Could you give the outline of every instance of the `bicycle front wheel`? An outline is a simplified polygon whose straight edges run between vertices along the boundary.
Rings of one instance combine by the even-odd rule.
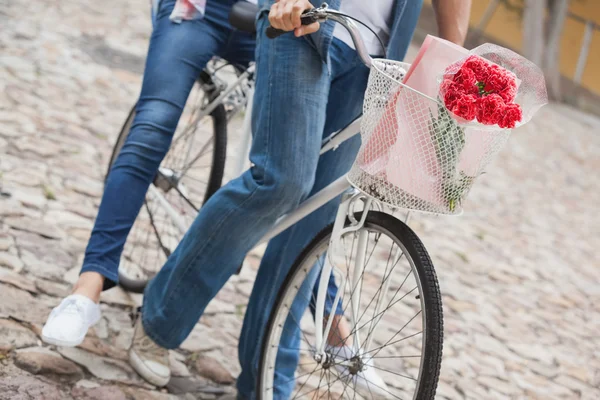
[[[344,235],[336,253],[333,269],[338,294],[328,291],[323,308],[323,321],[315,322],[318,306],[312,290],[325,262],[333,226],[327,227],[314,239],[298,258],[280,290],[278,300],[271,313],[263,343],[258,380],[260,399],[269,400],[286,397],[292,398],[329,399],[379,398],[433,400],[438,382],[442,354],[443,330],[442,303],[437,279],[431,260],[418,236],[405,224],[388,214],[370,211],[362,228],[355,232]],[[317,346],[315,323],[322,323],[325,337],[321,346]],[[345,333],[340,327],[344,318],[350,324]],[[336,310],[334,319],[330,317],[330,310]],[[331,332],[336,332],[337,337],[332,340]],[[332,326],[327,336],[327,325]]]

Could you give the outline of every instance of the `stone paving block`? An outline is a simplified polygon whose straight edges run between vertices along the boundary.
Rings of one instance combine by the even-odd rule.
[[[56,353],[45,348],[38,347],[21,349],[17,351],[14,359],[15,365],[24,370],[36,375],[41,375],[76,381],[82,379],[84,374],[83,371],[78,365],[73,362],[63,358],[60,354]]]
[[[28,292],[16,288],[10,285],[0,283],[0,293],[2,293],[2,301],[0,301],[0,318],[7,318],[11,317],[19,321],[39,323],[44,323],[49,313],[50,309],[45,303],[41,303]]]
[[[12,376],[4,376],[0,377],[0,400],[40,399],[47,400],[70,400],[73,398],[55,384],[50,383],[30,375],[14,375]]]
[[[109,381],[120,382],[126,384],[131,384],[139,386],[150,386],[139,377],[127,363],[119,360],[101,357],[87,351],[77,348],[59,348],[58,351],[64,357],[86,368],[91,373],[98,378]]]
[[[74,387],[71,393],[76,399],[89,400],[103,400],[107,399],[114,400],[128,400],[128,396],[117,386],[99,386],[101,387],[88,388]]]
[[[22,325],[10,319],[0,319],[0,347],[9,348],[15,348],[17,349],[25,347],[35,346],[38,342],[38,338],[36,334]]]
[[[4,267],[8,267],[18,271],[22,269],[24,265],[17,255],[11,254],[7,252],[0,252],[0,266]]]
[[[231,384],[235,382],[235,379],[229,371],[223,367],[223,365],[213,357],[203,355],[199,355],[194,362],[194,366],[197,372],[203,377],[209,379],[214,382],[222,384]]]
[[[17,273],[0,267],[0,282],[6,283],[16,287],[27,291],[31,293],[37,293],[37,288],[31,280],[24,276]]]

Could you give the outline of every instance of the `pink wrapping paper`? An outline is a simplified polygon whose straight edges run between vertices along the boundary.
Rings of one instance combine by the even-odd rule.
[[[456,62],[469,55],[469,51],[462,47],[446,40],[428,34],[423,43],[415,60],[411,66],[404,79],[403,83],[416,90],[431,97],[436,98],[439,90],[439,84],[438,79],[444,72],[447,67]]]

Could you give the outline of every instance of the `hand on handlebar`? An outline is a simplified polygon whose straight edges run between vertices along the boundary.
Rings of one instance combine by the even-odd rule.
[[[285,31],[294,31],[294,35],[297,37],[313,33],[319,30],[320,26],[319,22],[314,22],[308,25],[302,25],[301,15],[305,11],[313,8],[313,5],[307,0],[278,0],[272,6],[268,16],[271,27]]]

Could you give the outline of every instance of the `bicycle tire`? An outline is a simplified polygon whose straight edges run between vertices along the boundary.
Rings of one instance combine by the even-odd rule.
[[[228,123],[226,110],[223,104],[219,104],[211,113],[213,134],[212,137],[213,143],[212,162],[205,193],[202,204],[208,200],[221,186],[224,177],[227,146],[227,125]],[[130,111],[127,118],[123,124],[121,130],[113,148],[104,182],[105,184],[111,169],[119,154],[130,132],[130,129],[136,114],[136,106],[134,105]],[[119,269],[119,284],[124,290],[135,293],[143,293],[144,290],[151,277],[144,279],[134,279],[124,274]],[[214,98],[214,93],[205,93],[205,95]],[[160,242],[159,233],[155,230],[155,234]],[[167,251],[163,248],[163,253],[168,257]],[[196,208],[200,208],[201,204],[196,204]]]
[[[365,227],[379,227],[393,234],[402,244],[415,263],[422,289],[425,307],[427,327],[425,337],[423,360],[420,374],[422,378],[418,385],[415,399],[422,400],[434,400],[440,373],[443,347],[443,310],[438,281],[432,262],[423,244],[416,234],[403,222],[386,213],[370,211],[365,222]],[[294,289],[293,285],[298,285],[296,278],[307,261],[307,257],[314,254],[315,249],[319,246],[323,246],[325,240],[328,244],[333,228],[333,223],[320,232],[301,253],[290,270],[278,292],[277,300],[270,314],[262,344],[259,367],[257,378],[257,392],[260,399],[265,399],[264,393],[265,375],[269,373],[269,366],[267,361],[269,344],[277,323],[277,315],[287,297],[286,292]],[[356,220],[360,220],[362,212],[355,215]]]

